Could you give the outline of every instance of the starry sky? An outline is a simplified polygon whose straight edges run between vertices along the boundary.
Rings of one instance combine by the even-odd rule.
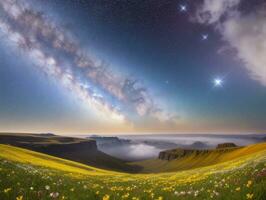
[[[133,0],[8,0],[0,2],[0,131],[25,132],[52,132],[62,134],[105,133],[235,133],[263,133],[266,128],[266,0],[260,0]]]

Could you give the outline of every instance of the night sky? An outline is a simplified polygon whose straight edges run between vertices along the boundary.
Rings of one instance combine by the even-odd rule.
[[[0,131],[25,132],[50,132],[66,134],[97,133],[166,133],[170,132],[181,133],[260,133],[266,131],[266,0],[118,0],[0,0]]]

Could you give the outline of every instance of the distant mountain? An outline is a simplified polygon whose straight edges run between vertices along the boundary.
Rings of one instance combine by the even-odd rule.
[[[193,143],[188,145],[178,145],[179,147],[187,149],[206,149],[211,147],[209,146],[204,142],[198,141],[197,141]]]
[[[131,140],[125,139],[121,139],[117,137],[113,137],[97,136],[91,136],[86,138],[89,139],[95,140],[98,146],[102,146],[106,147],[108,146],[121,145],[128,144],[132,141]]]
[[[166,141],[150,140],[144,140],[143,143],[147,145],[153,146],[159,149],[165,149],[176,148],[177,146],[177,144],[172,142]]]
[[[51,133],[41,133],[39,135],[48,137],[57,136],[55,134]]]

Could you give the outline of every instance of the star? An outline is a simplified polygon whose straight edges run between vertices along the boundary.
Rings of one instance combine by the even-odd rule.
[[[223,80],[219,78],[215,78],[213,82],[215,87],[221,87],[223,83]]]
[[[202,34],[202,40],[207,40],[209,36],[208,34]]]
[[[185,5],[179,5],[179,8],[181,12],[186,12],[187,10],[187,6]]]

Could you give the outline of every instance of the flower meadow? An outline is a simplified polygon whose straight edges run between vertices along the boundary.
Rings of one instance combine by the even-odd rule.
[[[92,200],[118,200],[122,199],[141,200],[148,200],[152,199],[156,200],[197,199],[226,199],[230,200],[247,199],[266,199],[266,150],[255,153],[227,162],[215,165],[188,170],[168,173],[140,174],[129,174],[97,169],[73,162],[64,160],[18,148],[1,145],[0,162],[0,200],[34,200],[45,199]]]

